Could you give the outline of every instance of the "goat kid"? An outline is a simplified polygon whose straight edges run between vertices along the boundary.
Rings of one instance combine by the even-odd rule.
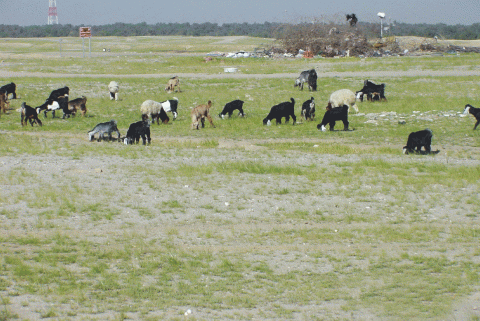
[[[53,101],[51,100],[56,100],[61,97],[68,97],[69,95],[69,87],[65,86],[65,87],[54,90],[51,92],[47,100]]]
[[[311,97],[311,99],[304,102],[302,105],[301,115],[303,116],[305,120],[313,120],[315,116],[315,106],[314,97]]]
[[[476,108],[469,104],[468,103],[465,107],[463,114],[464,115],[468,115],[468,113],[472,114],[476,119],[477,120],[474,126],[473,130],[475,130],[479,124],[480,122],[480,108]]]
[[[137,145],[141,137],[142,139],[143,145],[146,145],[146,142],[151,143],[150,130],[150,125],[148,121],[147,120],[143,120],[130,124],[130,125],[125,138],[124,139],[124,143],[125,145],[137,143]]]
[[[63,119],[70,117],[70,115],[75,116],[77,111],[79,110],[84,117],[87,111],[86,104],[87,98],[84,96],[80,97],[82,98],[77,98],[68,102],[68,104],[63,106]]]
[[[271,124],[271,120],[276,119],[276,125],[281,124],[281,118],[285,117],[285,122],[288,123],[291,116],[293,120],[293,126],[296,122],[296,117],[294,111],[295,100],[291,97],[290,102],[283,102],[279,104],[273,106],[270,111],[266,118],[263,119],[263,124],[270,126]]]
[[[314,68],[310,70],[302,71],[299,76],[295,81],[294,87],[300,87],[300,90],[303,90],[304,83],[308,83],[309,90],[314,91],[318,90],[317,89],[317,79],[318,77],[316,72]]]
[[[97,132],[98,134],[98,142],[99,142],[103,139],[105,134],[108,134],[109,140],[112,140],[112,132],[117,132],[118,136],[118,140],[120,140],[120,133],[117,127],[117,122],[114,120],[110,120],[112,121],[97,124],[92,130],[88,132],[90,142],[91,140],[92,142],[95,137],[94,136]]]
[[[344,105],[341,107],[334,107],[328,106],[321,123],[317,125],[317,129],[321,130],[325,133],[326,129],[325,125],[329,124],[330,130],[333,132],[336,121],[342,121],[344,125],[344,131],[348,131],[349,129],[348,113],[349,107],[348,105]]]
[[[226,103],[222,111],[218,116],[223,119],[224,119],[225,115],[229,114],[228,115],[229,119],[232,115],[234,110],[239,110],[238,116],[244,117],[245,115],[243,108],[244,101],[240,100],[233,100],[233,101]]]
[[[10,95],[12,95],[12,98],[10,99],[17,99],[16,88],[16,87],[15,83],[11,82],[11,83],[0,87],[0,93],[5,91],[7,100],[8,100]]]
[[[27,103],[23,102],[21,106],[21,111],[20,109],[21,115],[21,124],[22,126],[27,125],[27,120],[28,120],[33,128],[33,123],[37,123],[39,126],[43,126],[41,121],[38,117],[38,114],[35,108],[32,107],[25,104]]]
[[[178,92],[181,92],[180,87],[180,82],[178,76],[173,76],[175,77],[170,78],[167,83],[167,87],[166,85],[165,90],[166,91],[169,93],[174,92],[176,86]]]
[[[387,101],[386,97],[385,96],[385,84],[383,83],[379,85],[376,84],[372,82],[367,79],[367,80],[364,81],[364,87],[360,90],[356,92],[356,96],[362,103],[364,99],[365,94],[367,96],[367,100],[370,101]]]
[[[206,117],[209,121],[212,127],[215,128],[215,126],[211,117],[210,113],[210,109],[212,106],[212,101],[211,103],[210,99],[206,105],[199,105],[192,109],[191,113],[192,123],[191,127],[198,130],[201,122],[201,127],[204,128],[205,120]]]
[[[45,102],[45,103],[35,108],[38,114],[40,114],[42,110],[43,112],[44,110],[44,117],[47,118],[47,112],[52,111],[52,118],[55,118],[55,111],[59,109],[63,110],[68,109],[68,97],[69,96],[65,97],[62,96],[54,100],[48,99]]]
[[[426,155],[424,154],[435,154],[439,153],[439,150],[435,151],[431,151],[431,141],[433,136],[433,132],[427,128],[427,129],[415,132],[410,133],[407,141],[407,145],[403,147],[403,153],[406,154],[414,153]],[[420,150],[424,146],[425,151]]]
[[[7,97],[7,93],[5,92],[0,92],[0,112],[6,113],[7,108],[9,108],[9,102]]]
[[[110,96],[110,100],[113,100],[118,101],[118,97],[119,87],[118,83],[115,81],[111,81],[108,86]]]

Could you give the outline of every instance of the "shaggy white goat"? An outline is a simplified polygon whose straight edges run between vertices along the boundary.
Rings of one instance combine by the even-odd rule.
[[[140,110],[142,114],[142,118],[145,119],[149,117],[151,117],[153,123],[157,118],[157,125],[159,122],[159,117],[163,123],[168,123],[169,119],[164,109],[163,108],[162,103],[151,100],[147,100],[142,103]]]
[[[113,81],[111,81],[108,86],[108,87],[110,94],[110,98],[111,100],[115,99],[117,102],[118,98],[119,86],[117,82]]]
[[[333,107],[340,107],[344,105],[346,105],[354,108],[357,113],[359,111],[357,105],[355,104],[356,100],[356,96],[351,90],[347,89],[342,89],[336,91],[331,94],[328,102],[328,106]]]

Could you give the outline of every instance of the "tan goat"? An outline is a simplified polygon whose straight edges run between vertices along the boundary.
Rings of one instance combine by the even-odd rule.
[[[212,105],[212,103],[209,99],[207,105],[200,105],[196,107],[191,111],[192,123],[192,129],[199,129],[199,122],[201,122],[201,127],[204,128],[205,120],[206,117],[210,122],[211,126],[215,128],[215,125],[214,125],[211,117],[209,112]]]
[[[7,108],[9,107],[9,103],[6,92],[1,92],[0,95],[0,112],[6,113]]]
[[[181,92],[180,87],[180,82],[178,76],[177,76],[170,78],[168,82],[167,81],[167,86],[165,87],[165,91],[167,91],[169,93],[174,92],[175,87],[177,87],[177,91],[180,92]]]

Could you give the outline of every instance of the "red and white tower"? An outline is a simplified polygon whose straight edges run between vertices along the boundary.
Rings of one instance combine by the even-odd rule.
[[[58,18],[57,13],[56,0],[49,0],[49,7],[48,16],[48,20],[47,24],[49,25],[58,24]]]

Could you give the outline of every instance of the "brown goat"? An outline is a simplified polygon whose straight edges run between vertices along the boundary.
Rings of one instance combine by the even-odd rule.
[[[85,115],[87,111],[86,105],[87,99],[85,96],[80,97],[82,98],[77,98],[68,102],[68,109],[74,116],[76,112],[76,111],[80,110],[82,116],[86,116]]]
[[[168,82],[167,81],[167,86],[165,87],[165,91],[169,92],[167,93],[174,92],[175,87],[177,87],[178,90],[176,91],[181,92],[180,87],[180,82],[178,76],[176,76],[171,78],[170,78]]]
[[[6,110],[8,106],[9,108],[9,103],[6,92],[1,92],[0,95],[0,112],[6,113]]]
[[[209,99],[207,105],[201,105],[197,106],[191,111],[192,123],[192,129],[199,129],[199,122],[201,122],[201,127],[204,128],[205,120],[206,117],[210,122],[211,126],[215,128],[215,125],[214,125],[211,117],[209,112],[212,105],[212,103]]]

